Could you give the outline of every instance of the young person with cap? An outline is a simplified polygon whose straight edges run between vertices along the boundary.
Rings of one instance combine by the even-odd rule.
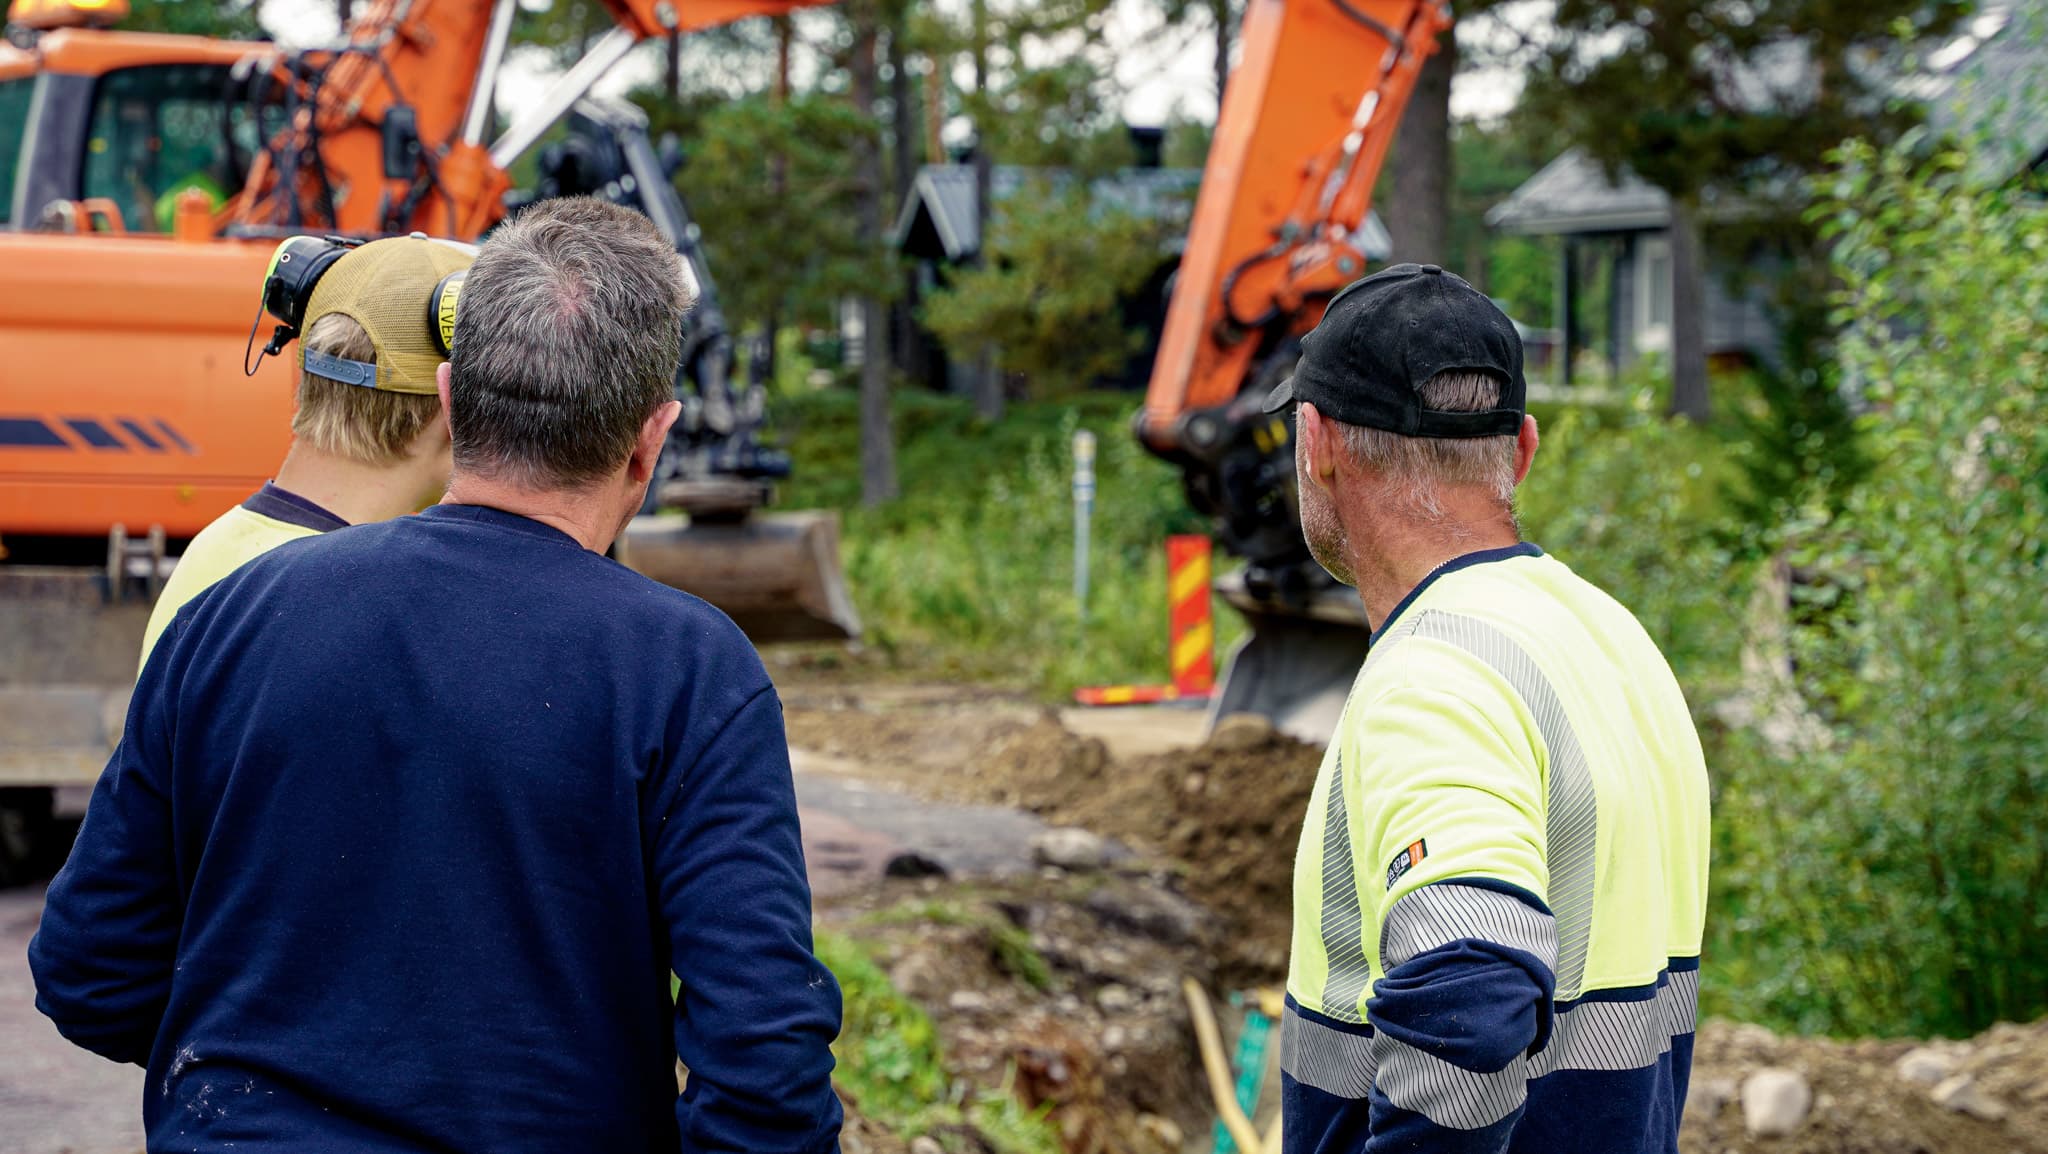
[[[1335,297],[1267,408],[1294,407],[1300,518],[1312,554],[1339,581],[1355,586],[1375,633],[1320,772],[1296,857],[1294,932],[1283,1040],[1283,1136],[1289,1153],[1379,1151],[1640,1154],[1673,1151],[1690,1070],[1709,852],[1708,780],[1697,736],[1678,685],[1656,646],[1625,608],[1520,537],[1512,500],[1538,449],[1537,423],[1525,414],[1522,348],[1510,321],[1482,294],[1441,268],[1405,264],[1366,277]]]
[[[433,377],[442,359],[425,320],[428,303],[442,277],[471,265],[472,249],[415,235],[374,241],[344,254],[315,286],[308,300],[292,445],[273,480],[195,535],[161,592],[146,628],[142,656],[145,661],[165,628],[184,604],[247,561],[287,541],[355,524],[379,521],[417,511],[440,498],[450,473],[450,441]]]
[[[29,958],[41,1008],[75,1044],[150,1069],[142,1107],[151,1150],[829,1154],[842,1120],[831,1080],[840,991],[812,950],[810,900],[780,703],[758,656],[733,623],[703,601],[629,571],[603,554],[642,501],[679,408],[672,390],[691,291],[677,251],[645,216],[593,199],[555,199],[532,206],[492,233],[465,280],[439,393],[450,418],[454,468],[444,501],[416,515],[289,542],[244,565],[177,613],[138,679],[122,742],[96,788],[71,858],[51,886]],[[676,1059],[691,1072],[678,1096]]]

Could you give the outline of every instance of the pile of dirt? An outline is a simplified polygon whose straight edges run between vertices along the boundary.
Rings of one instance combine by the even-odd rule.
[[[998,742],[988,759],[989,781],[1002,783],[1000,801],[1030,809],[1053,822],[1087,828],[1173,866],[1190,896],[1220,914],[1226,925],[1225,976],[1245,984],[1270,983],[1284,973],[1290,937],[1293,857],[1323,751],[1278,734],[1258,718],[1228,718],[1203,747],[1113,763],[1101,742],[1073,735],[1049,714]]]
[[[1322,751],[1276,733],[1262,718],[1228,717],[1202,747],[1117,761],[1101,741],[1072,733],[1051,709],[1032,712],[1007,702],[832,705],[815,700],[791,707],[788,719],[791,745],[858,762],[861,777],[891,782],[924,797],[1010,806],[1115,839],[1178,875],[1186,894],[1222,915],[1223,974],[1236,985],[1272,984],[1284,973],[1289,942],[1293,858]]]
[[[1782,1037],[1758,1026],[1708,1022],[1698,1034],[1690,1094],[1680,1144],[1682,1154],[1953,1154],[1983,1151],[2041,1154],[2048,1151],[2048,1020],[2025,1026],[2001,1024],[1971,1040],[1954,1042],[1854,1041]],[[1787,1135],[1753,1136],[1745,1116],[1744,1087],[1762,1071],[1782,1071],[1767,1076],[1807,1087],[1807,1108]]]

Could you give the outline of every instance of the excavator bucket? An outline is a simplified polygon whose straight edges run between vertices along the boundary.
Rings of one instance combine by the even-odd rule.
[[[1250,632],[1227,659],[1220,686],[1210,708],[1210,723],[1236,712],[1265,716],[1278,731],[1310,744],[1325,744],[1333,737],[1347,696],[1366,655],[1369,633],[1355,593],[1346,587],[1324,588],[1307,606],[1281,606],[1251,598],[1237,574],[1218,581],[1217,591],[1244,614]]]
[[[755,643],[838,640],[859,636],[860,625],[840,568],[836,514],[810,511],[753,515],[736,522],[695,520],[675,514],[634,517],[616,545],[618,561],[643,575],[701,597],[728,614]]]

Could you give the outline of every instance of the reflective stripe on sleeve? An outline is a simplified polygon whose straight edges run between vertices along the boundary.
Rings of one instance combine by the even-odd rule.
[[[1529,953],[1554,970],[1557,962],[1558,940],[1554,917],[1509,894],[1470,885],[1461,885],[1454,880],[1419,887],[1398,899],[1385,916],[1381,940],[1382,970],[1390,971],[1421,954],[1463,939],[1478,939]]]
[[[1364,1100],[1375,1087],[1395,1106],[1422,1114],[1438,1125],[1476,1130],[1510,1114],[1523,1101],[1515,1087],[1560,1071],[1622,1072],[1655,1066],[1676,1039],[1696,1032],[1698,970],[1676,969],[1661,974],[1653,995],[1623,1000],[1582,1001],[1557,1010],[1549,1046],[1533,1057],[1520,1057],[1498,1073],[1474,1073],[1433,1057],[1364,1026],[1341,1030],[1304,1014],[1290,1001],[1282,1019],[1281,1069],[1294,1080],[1345,1100]],[[1636,991],[1602,991],[1625,995]]]
[[[1400,1042],[1383,1033],[1376,1033],[1371,1041],[1376,1064],[1376,1088],[1393,1106],[1422,1115],[1437,1126],[1470,1131],[1495,1124],[1521,1107],[1526,1099],[1529,1073],[1527,1056],[1518,1056],[1500,1071],[1484,1073],[1468,1070]]]

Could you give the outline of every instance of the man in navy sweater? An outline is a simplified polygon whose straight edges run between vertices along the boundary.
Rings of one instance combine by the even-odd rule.
[[[290,542],[237,571],[181,610],[143,668],[121,745],[98,784],[72,857],[53,884],[31,954],[40,1007],[79,1046],[149,1068],[143,1105],[150,1151],[734,1151],[809,1154],[836,1150],[841,1113],[830,1084],[839,990],[811,949],[810,905],[779,700],[745,637],[714,608],[621,568],[602,554],[641,501],[677,406],[669,394],[689,292],[676,254],[644,217],[594,200],[547,201],[503,227],[483,249],[463,290],[451,363],[439,371],[455,466],[447,499],[421,515]],[[675,1057],[692,1071],[678,1096]]]

